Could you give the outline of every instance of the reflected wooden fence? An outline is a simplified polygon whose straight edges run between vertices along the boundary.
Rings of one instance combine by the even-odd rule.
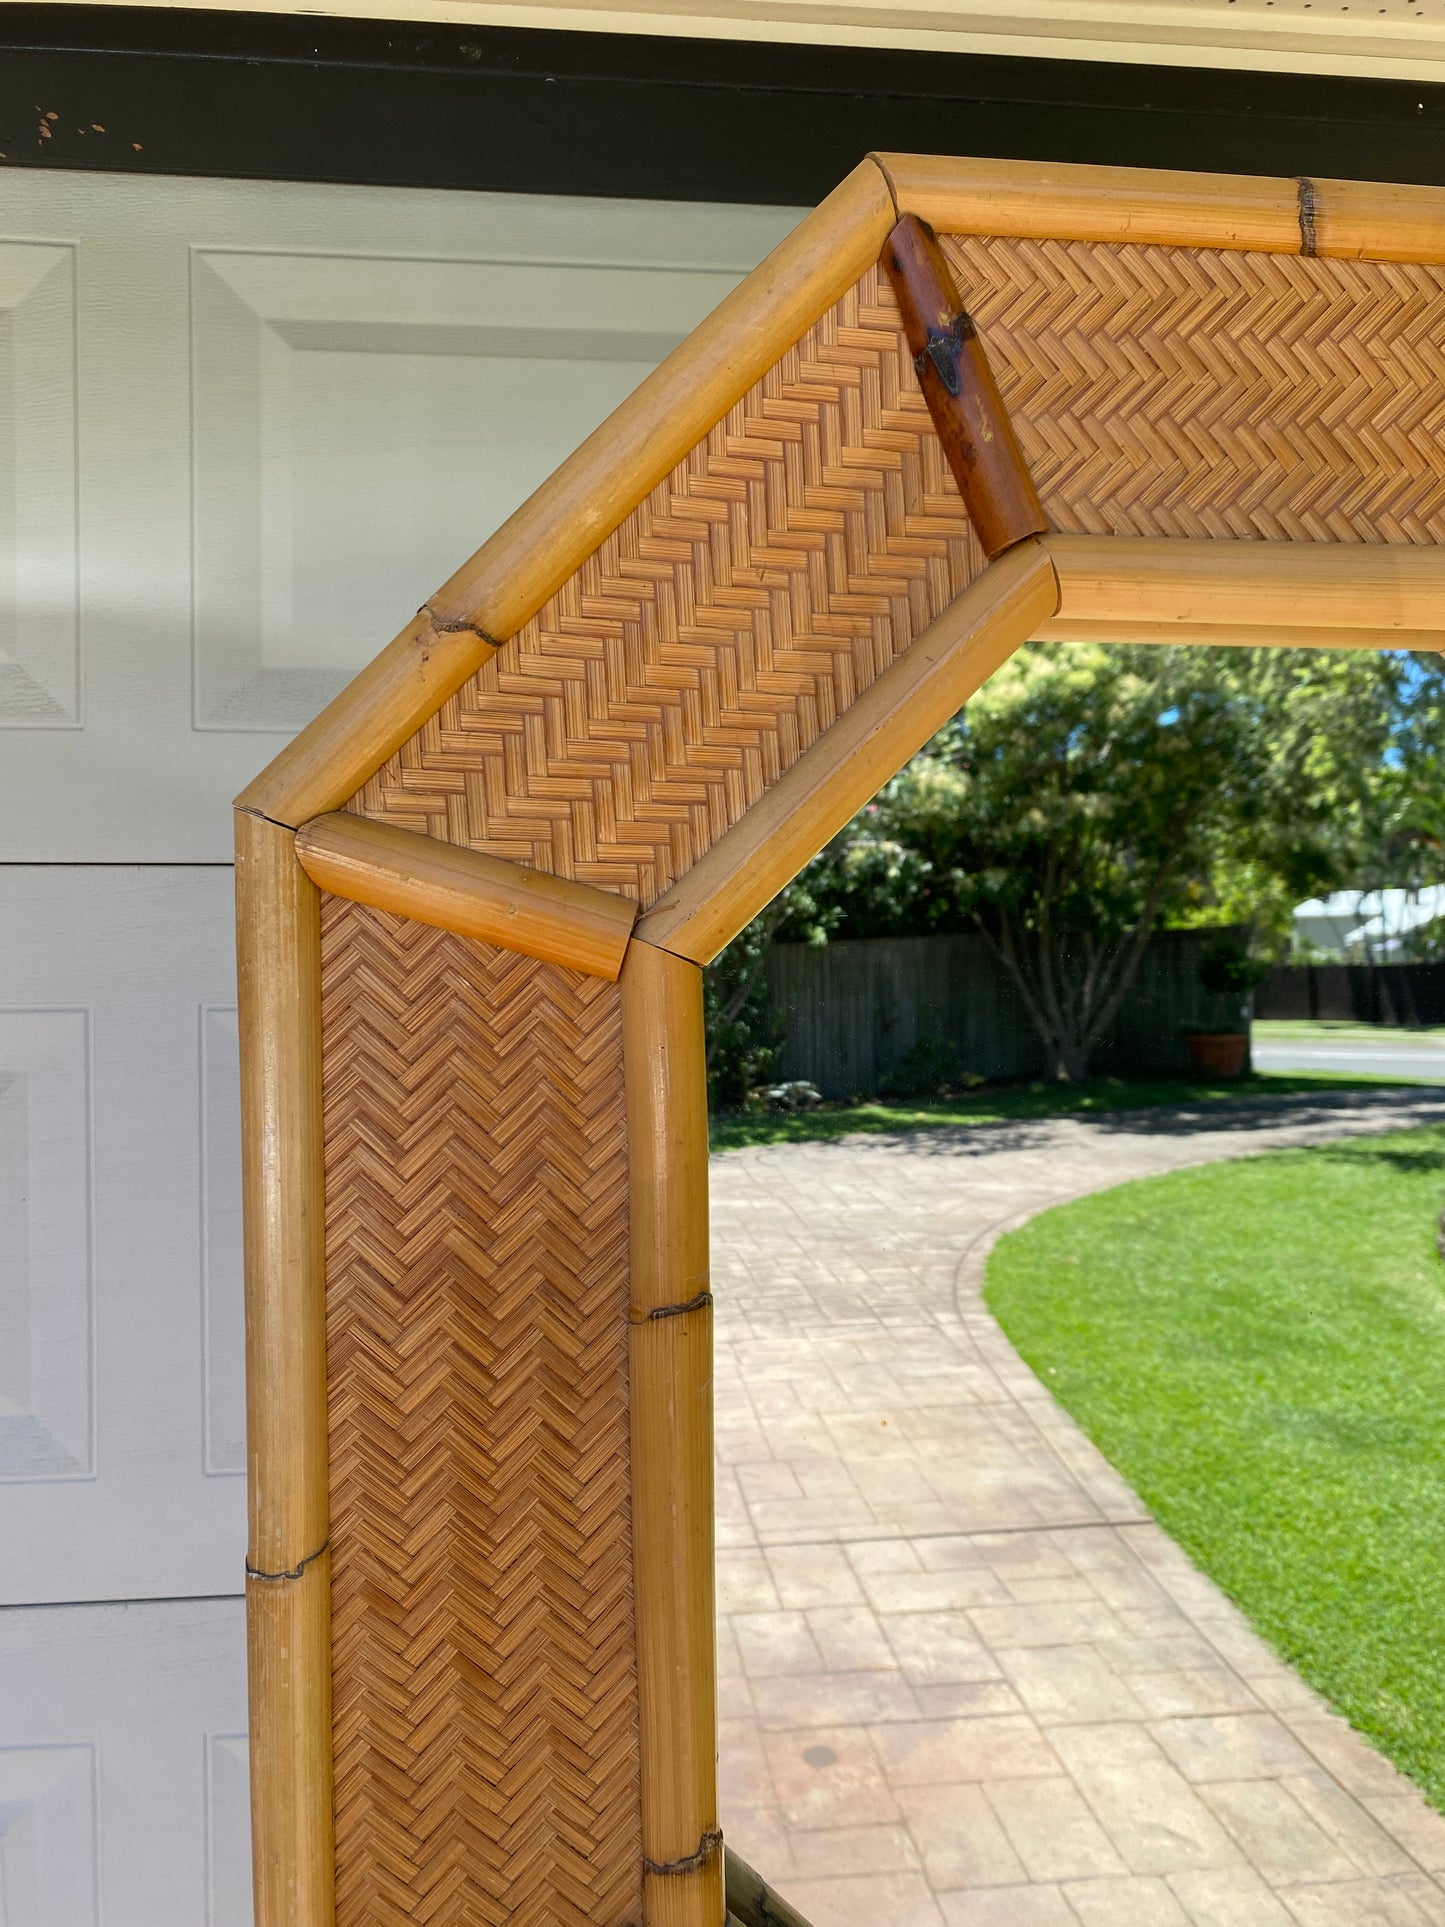
[[[897,1089],[901,1094],[922,1093],[970,1074],[989,1079],[1029,1077],[1046,1071],[1045,1055],[1014,985],[981,936],[965,935],[843,941],[819,947],[799,944],[775,945],[767,961],[772,1012],[785,1037],[773,1068],[776,1079],[809,1079],[830,1099]],[[1185,1027],[1237,1028],[1239,999],[1208,994],[1199,984],[1200,955],[1218,931],[1163,932],[1152,941],[1136,980],[1093,1063],[1100,1073],[1134,1074],[1188,1071]]]
[[[1445,962],[1415,964],[1275,966],[1255,996],[1256,1015],[1262,1018],[1349,1021],[1396,1027],[1445,1026]]]

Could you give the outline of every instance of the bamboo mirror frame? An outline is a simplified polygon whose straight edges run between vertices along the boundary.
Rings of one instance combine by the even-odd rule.
[[[237,800],[237,850],[246,1258],[252,1813],[258,1927],[376,1927],[398,1921],[564,1927],[717,1927],[748,1895],[724,1874],[716,1788],[711,1352],[701,969],[1026,639],[1445,649],[1445,194],[1416,188],[877,155],[863,162],[425,606],[415,619]]]

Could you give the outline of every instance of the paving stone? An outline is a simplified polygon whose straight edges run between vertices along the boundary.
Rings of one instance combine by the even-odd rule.
[[[1026,1882],[1029,1877],[982,1788],[968,1783],[942,1786],[916,1786],[900,1789],[897,1795],[928,1879],[935,1891],[958,1887],[986,1887]]]
[[[1152,1719],[1256,1711],[1261,1703],[1255,1688],[1221,1665],[1207,1668],[1136,1672],[1126,1668],[1120,1669],[1146,1716]]]
[[[820,1671],[795,1677],[774,1677],[759,1681],[752,1692],[759,1729],[782,1731],[803,1726],[870,1725],[885,1721],[916,1720],[924,1712],[914,1691],[896,1670],[849,1673]]]
[[[1035,1882],[1067,1881],[1093,1875],[1125,1875],[1127,1868],[1072,1781],[1064,1775],[1030,1780],[993,1779],[986,1785],[987,1796],[1018,1856]]]
[[[971,1566],[931,1571],[923,1569],[865,1573],[862,1580],[870,1603],[880,1614],[904,1614],[958,1610],[995,1601],[1007,1601],[1008,1594],[1003,1582],[989,1568]]]
[[[1291,1887],[1282,1895],[1300,1927],[1427,1927],[1429,1917],[1407,1893],[1384,1879]]]
[[[1154,1877],[1122,1877],[1064,1882],[1063,1893],[1084,1927],[1189,1927],[1189,1918],[1164,1881]]]
[[[765,1557],[760,1550],[718,1551],[716,1558],[716,1572],[719,1607],[729,1612],[765,1611],[778,1608],[780,1604]]]
[[[1322,1769],[1317,1768],[1305,1774],[1283,1778],[1282,1785],[1328,1837],[1344,1851],[1362,1873],[1380,1877],[1418,1871],[1415,1862],[1393,1838]]]
[[[902,1818],[865,1728],[832,1726],[762,1734],[763,1745],[785,1822],[790,1829],[814,1829],[877,1824]],[[875,1737],[892,1729],[879,1727]]]
[[[1176,1773],[1142,1726],[1118,1724],[1058,1728],[1051,1731],[1052,1744],[1132,1872],[1161,1874],[1200,1868],[1237,1866],[1243,1856],[1193,1789]]]
[[[1193,1927],[1291,1927],[1291,1915],[1254,1869],[1241,1867],[1233,1870],[1178,1873],[1168,1876],[1167,1883],[1180,1902]]]
[[[1411,1856],[1428,1873],[1445,1873],[1445,1818],[1427,1806],[1419,1792],[1396,1777],[1399,1791],[1388,1794],[1369,1793],[1362,1796],[1362,1804],[1372,1816]]]
[[[944,1927],[944,1917],[934,1896],[920,1873],[860,1876],[836,1879],[790,1881],[784,1894],[815,1927],[893,1927]]]
[[[1022,1714],[1026,1709],[1006,1679],[1001,1676],[996,1679],[935,1684],[921,1684],[911,1687],[921,1717],[931,1719],[970,1717],[985,1714]]]
[[[1313,1880],[1350,1879],[1358,1870],[1348,1856],[1328,1837],[1279,1781],[1249,1780],[1201,1785],[1199,1794],[1264,1877],[1278,1885]]]
[[[993,1648],[1063,1646],[1114,1637],[1121,1632],[1121,1621],[1101,1601],[1089,1601],[1052,1604],[978,1607],[970,1614],[981,1637]]]
[[[885,1613],[879,1621],[890,1650],[905,1677],[915,1684],[943,1684],[1000,1678],[1000,1664],[979,1638],[969,1617],[963,1612],[921,1612]]]
[[[1086,1645],[1008,1649],[998,1657],[1005,1674],[1032,1716],[1042,1725],[1143,1717],[1144,1709],[1135,1692],[1108,1665],[1096,1647]]]
[[[796,1831],[789,1837],[793,1870],[801,1880],[919,1871],[920,1853],[908,1828],[898,1825]]]
[[[1312,1762],[1297,1740],[1273,1715],[1261,1713],[1165,1719],[1149,1723],[1148,1730],[1186,1779],[1194,1783],[1251,1778],[1275,1778],[1307,1771]]]
[[[1340,1784],[1352,1793],[1387,1795],[1401,1791],[1401,1781],[1393,1766],[1356,1734],[1342,1718],[1321,1710],[1301,1712],[1286,1711],[1282,1716],[1283,1722],[1301,1743]]]
[[[874,1735],[879,1757],[893,1787],[966,1782],[990,1782],[996,1779],[1058,1773],[1057,1760],[1031,1720],[1020,1716],[986,1717],[907,1722],[879,1728]]]
[[[824,1664],[803,1613],[779,1611],[734,1613],[731,1617],[732,1628],[745,1676],[753,1680],[776,1676],[792,1676],[825,1671]]]
[[[1069,1905],[1059,1888],[1053,1885],[966,1890],[941,1894],[940,1900],[948,1927],[1079,1927],[1079,1917]]]

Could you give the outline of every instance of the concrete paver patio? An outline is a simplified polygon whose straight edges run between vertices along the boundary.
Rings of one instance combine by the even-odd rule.
[[[1228,1600],[1186,1560],[1013,1351],[981,1300],[983,1261],[998,1233],[1052,1203],[1132,1177],[1216,1158],[1445,1118],[1445,1095],[1339,1093],[1306,1102],[1259,1101],[1226,1113],[1137,1113],[732,1152],[712,1161],[717,1357],[720,1678],[724,1827],[730,1842],[818,1927],[1403,1927],[1445,1922],[1445,1821],[1260,1642]]]

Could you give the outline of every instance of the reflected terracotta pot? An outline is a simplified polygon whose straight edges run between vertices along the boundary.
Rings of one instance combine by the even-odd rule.
[[[1247,1033],[1206,1033],[1188,1035],[1185,1040],[1193,1069],[1203,1077],[1233,1078],[1243,1074],[1247,1064],[1249,1040]]]

